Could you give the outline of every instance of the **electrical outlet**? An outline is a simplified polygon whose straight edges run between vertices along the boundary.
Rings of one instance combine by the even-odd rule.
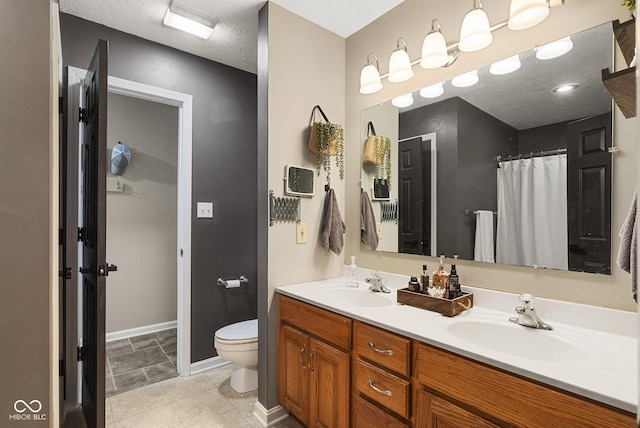
[[[197,202],[197,218],[213,218],[213,203],[211,202]]]
[[[306,244],[307,242],[307,224],[305,223],[297,223],[296,226],[296,243],[299,244]]]
[[[377,230],[378,239],[381,239],[382,237],[382,226],[381,222],[377,222],[379,223],[376,223],[376,232]]]

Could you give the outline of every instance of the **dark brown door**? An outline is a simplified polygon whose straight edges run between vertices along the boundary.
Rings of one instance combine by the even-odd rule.
[[[82,407],[88,427],[104,427],[105,423],[105,284],[109,269],[106,260],[106,183],[107,149],[106,145],[107,129],[107,62],[108,42],[100,39],[83,84],[85,89],[83,115],[86,122],[81,152],[82,156],[82,231],[81,236],[83,256],[80,271],[82,275],[83,322],[82,375]]]
[[[398,246],[398,252],[403,253],[426,255],[430,255],[431,197],[431,163],[430,140],[423,141],[420,137],[410,139],[399,142],[399,157],[398,176],[399,180],[398,199],[399,209]]]
[[[611,145],[611,114],[605,114],[598,116],[573,122],[567,126],[567,147],[568,214],[569,270],[606,274],[611,273],[611,220],[609,215],[611,206],[611,154],[607,151]]]

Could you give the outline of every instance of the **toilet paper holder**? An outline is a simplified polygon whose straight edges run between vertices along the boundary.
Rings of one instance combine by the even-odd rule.
[[[217,280],[217,284],[220,286],[224,286],[226,288],[230,288],[229,282],[233,280],[225,280],[219,277]],[[248,283],[248,279],[243,275],[241,275],[238,279],[237,281],[239,281],[240,285],[246,284]]]

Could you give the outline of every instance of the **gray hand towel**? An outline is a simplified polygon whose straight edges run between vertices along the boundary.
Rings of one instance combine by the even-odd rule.
[[[630,273],[631,279],[631,289],[634,300],[637,301],[637,227],[636,219],[637,211],[637,190],[634,194],[631,206],[628,214],[620,230],[619,235],[621,239],[619,249],[617,260],[617,265],[623,270]]]
[[[376,250],[379,242],[379,238],[377,232],[377,225],[373,209],[369,198],[367,192],[361,190],[361,243],[364,244],[367,249],[372,250]]]
[[[333,189],[330,189],[326,194],[325,199],[322,230],[320,243],[322,248],[327,252],[332,251],[337,255],[341,254],[344,244],[344,234],[346,231],[346,226],[343,221],[340,212],[336,198],[335,193]]]

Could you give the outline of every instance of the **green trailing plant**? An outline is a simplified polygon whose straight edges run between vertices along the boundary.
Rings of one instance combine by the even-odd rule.
[[[331,158],[330,151],[331,142],[335,140],[336,158],[335,162],[338,169],[340,181],[344,179],[344,131],[341,125],[328,122],[318,122],[317,126],[318,144],[316,156],[316,170],[318,177],[322,168],[326,173],[326,182],[330,187],[331,173],[331,166],[330,162]]]
[[[387,184],[390,191],[391,189],[391,178],[392,174],[391,155],[391,142],[389,138],[381,136],[376,136],[375,143],[376,174],[375,178],[380,181]]]
[[[636,9],[636,0],[622,0],[621,5],[625,7],[627,7],[628,10],[633,11]]]

